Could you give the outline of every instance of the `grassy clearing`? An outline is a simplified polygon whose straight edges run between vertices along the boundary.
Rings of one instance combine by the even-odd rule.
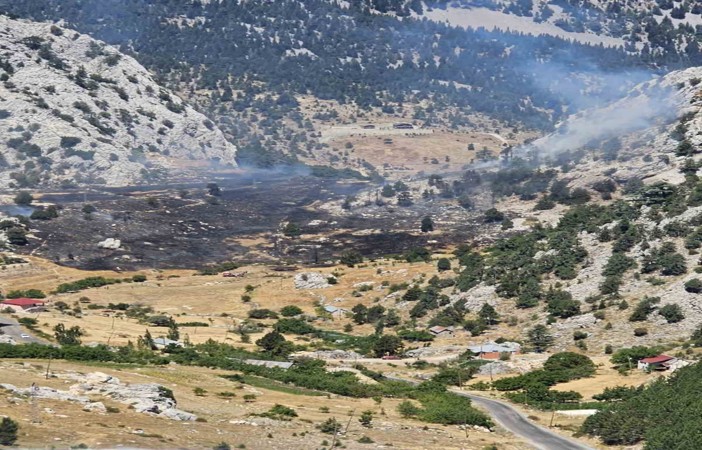
[[[241,377],[244,383],[258,388],[270,390],[295,395],[318,396],[325,396],[328,394],[321,392],[292,386],[272,380],[260,377],[249,375],[242,375]]]

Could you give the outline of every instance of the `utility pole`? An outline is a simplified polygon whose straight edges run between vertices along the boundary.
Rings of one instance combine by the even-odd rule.
[[[37,388],[36,383],[32,383],[30,390],[30,394],[31,416],[32,423],[41,423],[41,419],[39,415],[38,406],[36,402],[36,395],[38,391],[38,386]]]
[[[49,360],[47,364],[47,367],[45,377],[47,379],[49,379],[50,370],[50,366],[52,358],[53,355],[50,352],[49,356]]]

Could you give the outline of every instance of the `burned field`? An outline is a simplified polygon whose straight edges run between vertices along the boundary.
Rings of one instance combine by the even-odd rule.
[[[352,247],[368,257],[400,253],[417,246],[439,247],[470,235],[472,227],[460,217],[443,233],[430,236],[419,233],[419,223],[425,214],[441,215],[443,206],[439,204],[418,204],[408,208],[366,206],[357,210],[338,212],[321,206],[344,199],[372,186],[366,182],[347,182],[307,177],[279,177],[257,180],[227,177],[215,180],[221,192],[211,196],[204,181],[175,185],[147,186],[43,194],[41,201],[60,206],[59,218],[45,221],[35,220],[30,223],[34,238],[21,251],[44,257],[64,265],[86,269],[192,268],[223,261],[323,264]],[[294,223],[299,229],[299,234],[287,235],[281,231],[286,223]],[[120,240],[119,248],[104,243],[107,239]]]

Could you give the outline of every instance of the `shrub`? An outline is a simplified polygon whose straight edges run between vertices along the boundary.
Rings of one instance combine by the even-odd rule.
[[[658,313],[666,319],[668,323],[676,323],[682,321],[685,317],[679,305],[675,304],[667,304],[659,309]]]
[[[18,205],[29,205],[33,202],[34,198],[33,197],[30,193],[25,191],[20,191],[14,198],[14,202]]]
[[[544,370],[559,374],[569,380],[587,377],[594,375],[596,368],[592,360],[586,356],[577,353],[569,352],[561,352],[550,356],[544,364]]]
[[[634,335],[638,337],[644,336],[648,334],[648,332],[647,328],[642,327],[634,329]]]
[[[451,270],[451,263],[449,259],[447,258],[440,258],[437,263],[437,270],[440,272]]]
[[[702,291],[702,282],[701,280],[697,278],[693,278],[685,283],[684,288],[687,292],[694,293],[701,293]]]
[[[63,136],[60,140],[60,146],[65,149],[72,148],[81,143],[82,139],[78,137],[67,136]]]
[[[484,216],[484,220],[486,223],[490,223],[501,222],[505,219],[505,215],[501,212],[494,208],[492,208],[485,211]]]
[[[41,299],[46,297],[46,295],[43,291],[36,289],[30,289],[26,290],[15,290],[9,291],[6,295],[7,299],[24,298],[30,298]]]
[[[649,314],[655,310],[655,305],[660,302],[660,298],[656,297],[644,297],[639,303],[635,309],[629,317],[629,321],[635,322],[636,321],[644,321],[648,318]]]
[[[362,412],[360,417],[358,418],[360,424],[365,427],[370,428],[372,425],[373,416],[373,412],[369,410],[367,410]]]
[[[325,421],[321,423],[318,427],[321,432],[329,434],[335,434],[339,432],[343,425],[334,418],[330,418]]]
[[[271,418],[277,420],[282,420],[289,421],[291,418],[299,416],[298,415],[295,410],[289,407],[280,404],[276,404],[269,409],[270,410],[259,415],[265,417]]]
[[[302,309],[295,305],[287,305],[280,310],[281,315],[285,317],[290,317],[298,315],[303,313]]]
[[[279,316],[275,312],[268,309],[253,309],[248,312],[248,317],[254,319],[275,319]]]
[[[9,446],[14,445],[17,439],[18,435],[18,423],[8,417],[3,417],[0,423],[0,445]]]
[[[582,340],[587,338],[588,337],[588,333],[581,331],[575,331],[573,334],[573,339],[576,341]]]
[[[357,264],[363,263],[363,257],[358,251],[354,250],[347,250],[342,253],[340,259],[340,263],[348,266],[349,267],[353,267]]]
[[[397,410],[400,415],[405,418],[416,417],[420,413],[421,409],[416,405],[412,401],[406,400],[397,405]]]
[[[193,393],[197,396],[205,396],[207,392],[206,390],[200,387],[196,387],[193,389]]]

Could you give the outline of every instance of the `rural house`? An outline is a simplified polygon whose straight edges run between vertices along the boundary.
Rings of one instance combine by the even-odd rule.
[[[469,346],[468,349],[480,359],[499,359],[501,354],[507,354],[512,355],[520,353],[520,344],[512,342],[504,342],[500,344],[492,342],[488,342],[480,345]]]
[[[652,370],[663,371],[667,370],[673,365],[677,362],[677,358],[662,354],[661,355],[645,358],[639,360],[637,365],[638,369],[646,371]]]
[[[328,313],[332,315],[332,317],[343,317],[348,311],[348,310],[329,305],[325,306],[324,305],[324,310]]]
[[[4,309],[7,308],[11,309],[15,312],[27,312],[25,313],[43,311],[45,302],[41,300],[28,298],[18,298],[16,299],[7,299],[0,303],[0,309]]]
[[[167,347],[172,344],[173,345],[177,347],[183,347],[183,343],[163,337],[161,337],[153,339],[153,343],[156,348],[158,349],[162,349]]]
[[[453,336],[454,332],[454,328],[452,327],[434,326],[428,329],[428,330],[433,336],[438,337],[446,337]]]

